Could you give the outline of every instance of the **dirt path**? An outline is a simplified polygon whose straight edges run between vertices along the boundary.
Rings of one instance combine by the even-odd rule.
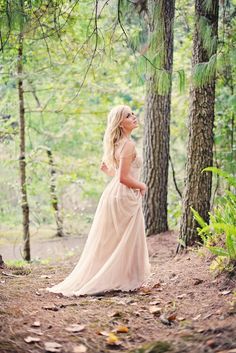
[[[86,236],[77,236],[69,237],[67,236],[62,238],[56,237],[49,239],[44,239],[39,241],[33,237],[31,239],[31,257],[34,259],[44,259],[51,258],[64,259],[69,254],[73,252],[80,255],[82,251],[86,238]],[[15,244],[5,245],[0,246],[0,253],[5,261],[9,259],[12,260],[21,260],[23,251],[22,250],[22,243],[21,239],[16,239]]]
[[[58,282],[70,271],[79,258],[76,256],[54,265],[33,265],[29,273],[24,269],[20,271],[6,269],[2,272],[13,273],[13,277],[1,274],[0,283],[0,296],[1,334],[0,353],[10,353],[45,352],[45,342],[54,342],[60,344],[57,349],[55,344],[50,351],[66,353],[80,353],[84,352],[93,353],[114,352],[157,353],[168,352],[191,353],[236,352],[236,322],[235,318],[236,308],[234,290],[236,281],[222,277],[214,278],[209,271],[209,258],[201,257],[194,252],[189,252],[183,255],[175,256],[176,240],[175,234],[171,232],[148,238],[148,242],[151,258],[153,273],[147,288],[132,294],[119,293],[117,292],[95,297],[65,298],[43,291],[46,287]],[[25,339],[29,336],[38,338],[38,342],[26,343]]]

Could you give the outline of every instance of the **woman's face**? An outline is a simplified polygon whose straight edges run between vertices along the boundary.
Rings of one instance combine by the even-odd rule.
[[[124,131],[129,132],[131,132],[134,128],[138,127],[138,121],[137,117],[131,109],[127,107],[127,109],[125,110],[123,118],[120,124],[120,125]]]

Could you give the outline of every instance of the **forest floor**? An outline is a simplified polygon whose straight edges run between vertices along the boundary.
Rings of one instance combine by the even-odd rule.
[[[77,255],[57,263],[43,264],[33,264],[24,268],[8,267],[1,270],[0,277],[0,353],[52,352],[73,353],[108,353],[113,352],[158,353],[166,352],[181,353],[206,353],[219,352],[236,353],[236,318],[235,276],[230,278],[225,275],[214,277],[208,268],[212,259],[208,255],[200,257],[198,251],[190,251],[176,256],[176,233],[170,232],[147,238],[152,266],[152,275],[148,284],[138,291],[131,293],[112,292],[102,296],[73,297],[69,298],[46,292],[45,288],[62,280],[71,270],[78,259]]]

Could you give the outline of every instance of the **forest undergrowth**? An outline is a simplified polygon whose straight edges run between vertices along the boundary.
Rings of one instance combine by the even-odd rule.
[[[215,352],[236,353],[236,322],[235,318],[236,310],[235,281],[236,277],[223,274],[216,276],[208,269],[212,259],[212,255],[194,250],[176,255],[177,235],[172,231],[148,238],[149,251],[152,265],[152,274],[148,283],[138,291],[131,293],[123,293],[119,292],[107,293],[103,296],[66,297],[46,292],[45,288],[58,282],[69,273],[78,259],[76,255],[58,263],[44,264],[33,264],[28,267],[6,267],[1,269],[0,282],[0,302],[1,330],[0,353],[54,352],[71,353],[100,353],[113,352],[152,353],[172,352],[179,353],[210,353]]]

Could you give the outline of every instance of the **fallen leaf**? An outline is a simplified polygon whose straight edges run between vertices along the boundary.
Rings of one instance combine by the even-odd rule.
[[[171,315],[167,317],[167,320],[171,321],[175,321],[176,319],[176,314],[175,313],[171,314]]]
[[[225,290],[218,293],[221,295],[227,295],[231,293],[231,290]]]
[[[57,311],[60,309],[58,307],[54,305],[55,306],[43,306],[42,308],[45,310]]]
[[[45,350],[48,352],[61,352],[62,345],[56,342],[45,342]]]
[[[41,275],[40,278],[49,279],[52,277],[48,275]]]
[[[111,317],[115,317],[119,318],[122,317],[122,313],[121,313],[117,311],[115,312],[113,312],[108,315]]]
[[[117,333],[127,333],[129,331],[128,327],[120,325],[121,326],[119,326],[115,329]]]
[[[116,345],[121,345],[121,341],[119,339],[115,334],[111,333],[109,333],[109,335],[106,340],[106,341],[108,345],[112,345],[113,347],[113,345],[118,346]]]
[[[109,336],[109,333],[106,331],[98,331],[97,334],[104,336]]]
[[[182,321],[186,320],[185,317],[178,317],[177,319],[178,321]]]
[[[40,327],[41,325],[39,321],[35,321],[31,326],[32,327]]]
[[[206,342],[207,346],[211,347],[212,348],[216,347],[217,345],[217,341],[213,339],[208,340]]]
[[[83,353],[87,352],[87,347],[85,345],[81,344],[79,345],[74,347],[73,349],[73,353]]]
[[[147,295],[151,293],[152,292],[152,288],[144,287],[140,289],[140,294],[143,295]]]
[[[26,336],[28,337],[24,338],[24,341],[27,343],[33,343],[41,341],[41,339],[37,337]]]
[[[40,335],[44,335],[43,334],[41,330],[33,329],[28,329],[27,331],[34,334],[42,336]]]
[[[203,317],[203,320],[205,320],[212,316],[213,314],[214,313],[210,313],[206,315]]]
[[[204,282],[202,279],[196,278],[195,277],[193,285],[198,285]]]
[[[3,271],[1,272],[3,276],[4,275],[10,277],[18,277],[18,276],[11,273],[10,273]]]
[[[85,329],[85,325],[84,325],[73,324],[65,328],[66,331],[74,333],[80,332],[84,330]]]
[[[161,303],[161,300],[156,300],[149,303],[151,305],[156,305]]]
[[[36,291],[35,293],[37,296],[41,296],[42,294],[40,292]]]
[[[204,328],[200,328],[196,331],[199,333],[202,333],[206,330]]]
[[[162,324],[163,323],[165,325],[166,325],[170,326],[171,324],[171,322],[167,319],[165,315],[164,314],[160,316],[160,320]]]
[[[177,298],[180,299],[181,299],[187,296],[187,294],[183,294],[185,293],[178,295]]]
[[[159,282],[155,284],[151,287],[154,288],[159,288],[161,286],[160,282]]]
[[[152,314],[156,315],[160,315],[161,313],[162,308],[155,306],[150,306],[149,308],[149,312]]]
[[[201,314],[198,315],[192,318],[194,319],[191,320],[197,321],[201,316]]]

